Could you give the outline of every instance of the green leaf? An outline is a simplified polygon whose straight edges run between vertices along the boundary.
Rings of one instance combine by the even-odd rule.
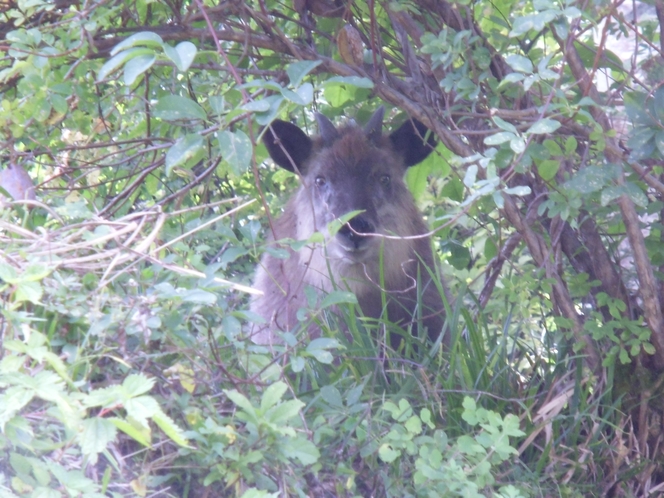
[[[294,438],[289,438],[283,443],[282,452],[289,458],[296,458],[303,465],[312,465],[316,463],[320,457],[320,453],[316,446],[311,441],[299,436]]]
[[[547,181],[552,180],[556,175],[560,167],[560,161],[556,160],[545,160],[540,162],[537,166],[538,172],[541,178]]]
[[[530,195],[531,191],[530,187],[528,186],[514,186],[516,187],[507,188],[503,190],[506,194],[510,195],[523,196]]]
[[[271,106],[271,102],[266,98],[264,99],[251,101],[243,105],[241,109],[252,112],[265,112],[269,110]]]
[[[151,49],[143,48],[136,48],[122,52],[116,55],[106,62],[99,71],[97,75],[97,83],[103,80],[110,74],[128,61],[136,57],[145,56],[154,56],[155,52]]]
[[[322,309],[335,305],[343,303],[356,304],[358,303],[356,295],[354,293],[346,291],[334,291],[326,295],[321,304]]]
[[[387,463],[391,463],[397,459],[401,455],[400,451],[394,449],[391,445],[385,444],[380,446],[378,453],[380,459]]]
[[[295,88],[299,86],[303,78],[308,74],[315,68],[323,62],[320,60],[316,60],[314,61],[300,61],[290,64],[286,67],[286,71],[289,77],[291,86]]]
[[[343,407],[343,403],[341,395],[338,389],[334,386],[327,385],[329,386],[323,386],[320,390],[320,394],[322,399],[328,404],[333,407],[339,408]]]
[[[265,417],[268,421],[277,426],[285,426],[286,422],[298,416],[301,410],[306,404],[299,400],[289,400],[281,403],[267,411]]]
[[[261,410],[265,411],[277,404],[281,400],[287,389],[287,385],[282,381],[278,381],[267,387],[267,388],[263,394],[261,401]]]
[[[506,58],[506,62],[516,71],[527,74],[531,74],[534,68],[532,62],[527,58],[523,56],[515,54],[511,54]]]
[[[517,136],[511,132],[504,131],[493,135],[488,136],[484,140],[485,145],[497,145],[513,140]]]
[[[139,76],[150,69],[156,60],[156,55],[140,55],[133,58],[125,64],[124,73],[124,79],[125,85],[130,86],[134,83]]]
[[[153,415],[152,419],[167,436],[174,442],[180,446],[184,447],[188,446],[186,437],[185,437],[181,428],[177,426],[174,421],[160,410]]]
[[[373,81],[368,78],[364,77],[352,76],[336,76],[326,80],[322,83],[324,87],[330,85],[350,85],[359,88],[364,88],[371,89],[374,85]]]
[[[182,165],[202,151],[204,146],[203,138],[197,134],[189,134],[177,141],[167,152],[165,160],[165,173],[169,177],[174,167]]]
[[[505,131],[510,132],[515,135],[518,134],[517,128],[515,126],[508,122],[497,116],[495,116],[492,118],[495,124],[500,128]]]
[[[205,112],[201,106],[189,98],[177,95],[167,95],[160,98],[154,108],[153,112],[154,116],[164,120],[171,121],[186,119],[196,119],[205,120],[207,116]]]
[[[419,435],[422,431],[422,423],[421,419],[417,416],[414,415],[405,422],[404,427],[411,433],[415,435]]]
[[[111,50],[110,55],[113,56],[127,48],[136,46],[159,47],[163,46],[163,41],[161,37],[155,33],[146,31],[144,32],[140,32],[133,35],[122,41]]]
[[[224,390],[224,392],[231,401],[245,412],[250,415],[254,418],[256,417],[256,413],[255,409],[249,400],[242,394],[235,390]]]
[[[557,130],[561,126],[560,122],[549,118],[544,118],[531,126],[526,133],[535,134],[542,134],[551,133]]]
[[[39,282],[21,282],[16,285],[14,296],[14,302],[18,303],[27,301],[36,304],[40,304],[40,300],[43,294],[43,289]]]
[[[316,338],[307,345],[306,352],[322,364],[330,364],[334,360],[333,356],[328,349],[336,349],[340,346],[336,339],[326,338]]]
[[[231,167],[236,176],[239,176],[249,169],[251,162],[253,151],[251,140],[243,131],[239,130],[233,132],[226,130],[219,134],[218,139],[221,154],[223,158]]]
[[[107,419],[115,426],[143,446],[150,447],[151,433],[149,427],[134,423],[115,417]]]
[[[188,70],[192,63],[197,53],[197,49],[195,45],[189,41],[185,41],[180,43],[174,48],[167,44],[163,44],[164,53],[176,66],[180,72],[184,72]]]
[[[81,450],[84,455],[92,455],[100,453],[106,449],[109,443],[115,439],[117,431],[117,427],[109,420],[102,417],[93,417],[82,421],[82,430],[78,436],[81,447]]]

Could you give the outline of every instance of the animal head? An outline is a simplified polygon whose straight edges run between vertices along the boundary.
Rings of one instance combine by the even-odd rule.
[[[362,262],[375,256],[374,248],[382,243],[374,234],[407,236],[421,233],[422,221],[403,179],[406,169],[426,158],[434,148],[435,142],[432,135],[425,139],[427,128],[419,121],[409,120],[388,136],[382,133],[384,108],[380,106],[363,129],[352,123],[338,128],[325,116],[316,113],[319,135],[311,138],[298,127],[288,122],[277,120],[266,130],[263,139],[270,155],[277,165],[300,175],[302,184],[295,198],[298,238],[306,239],[315,231],[324,231],[329,222],[353,211],[362,211],[340,229],[334,237],[328,237],[327,246],[328,254],[352,262]]]

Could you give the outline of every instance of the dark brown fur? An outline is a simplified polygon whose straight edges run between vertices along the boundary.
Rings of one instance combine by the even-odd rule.
[[[419,122],[409,121],[389,136],[382,134],[382,107],[370,121],[365,130],[351,124],[337,130],[325,117],[317,115],[322,135],[310,139],[294,125],[278,120],[265,133],[264,141],[272,157],[279,166],[301,173],[301,186],[285,207],[284,213],[274,224],[274,239],[307,240],[316,230],[324,233],[326,244],[309,244],[296,253],[291,250],[289,259],[279,259],[265,252],[255,278],[255,287],[265,294],[254,299],[250,308],[268,321],[270,325],[254,331],[253,341],[262,344],[280,342],[274,332],[291,330],[299,323],[296,317],[298,309],[307,306],[303,287],[311,286],[324,292],[340,289],[355,292],[364,315],[377,318],[383,314],[381,289],[386,293],[388,319],[405,327],[415,322],[418,316],[417,305],[418,275],[423,308],[419,313],[432,339],[436,339],[442,330],[444,312],[441,297],[428,272],[436,270],[429,237],[401,238],[426,234],[428,230],[403,180],[407,167],[420,162],[429,154],[435,144],[432,138],[423,143],[426,128]],[[356,210],[363,210],[333,237],[328,234],[326,227],[334,219]],[[379,263],[381,250],[384,262],[382,272]]]

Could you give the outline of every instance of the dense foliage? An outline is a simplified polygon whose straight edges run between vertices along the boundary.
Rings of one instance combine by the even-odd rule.
[[[620,1],[572,2],[548,0],[438,0],[148,1],[7,0],[0,3],[0,186],[5,197],[0,207],[0,493],[4,496],[625,496],[651,496],[664,488],[661,387],[664,379],[664,204],[664,49],[662,0],[625,7]],[[435,153],[407,173],[407,183],[431,227],[443,274],[454,296],[446,326],[450,349],[405,336],[397,352],[384,339],[384,322],[363,319],[351,294],[333,293],[301,318],[319,323],[323,336],[312,340],[303,333],[281,347],[257,347],[245,338],[250,324],[258,319],[247,310],[254,268],[267,245],[265,237],[298,178],[273,166],[259,140],[266,124],[279,117],[314,132],[314,109],[339,122],[352,118],[363,123],[381,103],[394,127],[411,115],[426,124],[440,141]]]

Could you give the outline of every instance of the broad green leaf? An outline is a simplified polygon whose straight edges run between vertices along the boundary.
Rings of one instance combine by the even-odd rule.
[[[182,165],[192,158],[196,156],[199,152],[203,150],[204,142],[202,137],[197,134],[189,134],[177,141],[167,152],[165,160],[165,171],[167,176],[169,177],[174,167]]]
[[[81,450],[84,455],[90,455],[97,454],[105,450],[110,442],[116,438],[117,428],[111,421],[101,417],[91,417],[91,418],[83,420],[82,425],[83,430],[79,433],[78,437],[81,446]]]
[[[495,124],[500,128],[505,131],[510,132],[515,135],[519,132],[518,131],[516,127],[510,123],[497,116],[495,116],[492,118]]]
[[[285,426],[288,421],[298,416],[301,410],[305,405],[305,403],[299,400],[287,400],[269,409],[265,414],[266,419],[273,424],[280,426]]]
[[[526,147],[526,144],[524,140],[520,137],[514,137],[510,142],[510,146],[511,150],[515,152],[516,154],[520,154],[524,152]]]
[[[134,34],[118,44],[111,50],[110,55],[113,56],[117,54],[121,51],[127,48],[136,46],[159,47],[163,46],[163,41],[161,37],[155,33],[147,31]]]
[[[255,417],[255,409],[249,400],[242,394],[235,390],[225,390],[223,391],[232,402],[247,413]]]
[[[214,305],[217,303],[217,295],[202,289],[193,289],[187,290],[182,294],[182,298],[183,302],[188,302],[201,304]]]
[[[328,85],[345,85],[347,84],[355,87],[368,89],[373,88],[374,85],[372,80],[368,78],[364,77],[352,76],[335,76],[324,81],[322,84],[324,87]]]
[[[290,363],[291,369],[294,373],[298,373],[304,370],[305,364],[305,359],[300,356],[291,356],[290,360],[292,361]]]
[[[560,167],[560,160],[544,160],[537,165],[538,173],[543,180],[547,181],[552,180],[556,175]]]
[[[487,145],[497,145],[513,140],[517,136],[511,132],[503,131],[489,136],[484,139],[484,143]]]
[[[233,132],[226,130],[219,134],[218,139],[219,147],[223,158],[231,167],[236,176],[239,176],[247,170],[251,163],[253,149],[251,141],[247,135],[243,131],[239,130]]]
[[[310,441],[300,436],[293,438],[289,438],[283,442],[282,451],[289,458],[296,458],[303,465],[312,465],[316,463],[320,457],[320,453],[317,447]]]
[[[397,459],[401,455],[400,451],[394,449],[391,445],[385,444],[380,446],[378,453],[380,459],[387,463],[391,463]]]
[[[523,56],[515,54],[512,54],[506,58],[506,62],[515,70],[519,72],[527,74],[531,74],[534,68],[532,62],[527,58]]]
[[[328,404],[333,407],[339,408],[343,407],[343,403],[341,395],[338,389],[334,386],[327,385],[329,386],[323,386],[320,390],[320,395],[323,400]]]
[[[286,71],[289,77],[290,81],[290,85],[295,88],[299,86],[303,78],[308,74],[315,68],[323,62],[320,60],[316,60],[314,61],[300,61],[290,64],[286,67]]]
[[[549,118],[545,118],[533,124],[528,130],[527,133],[534,134],[540,134],[551,133],[557,130],[561,125],[558,121]]]
[[[509,195],[524,196],[528,195],[532,192],[531,191],[530,187],[526,186],[517,186],[513,187],[504,189],[504,192]]]
[[[277,404],[279,402],[280,402],[287,389],[287,385],[283,381],[278,381],[267,387],[261,399],[261,410],[265,411]]]
[[[174,48],[167,44],[163,45],[164,52],[169,59],[174,63],[180,72],[184,72],[188,70],[194,60],[197,53],[197,49],[195,45],[188,41],[184,41],[175,46]]]
[[[125,66],[124,71],[124,79],[125,85],[130,86],[134,83],[139,76],[151,68],[156,60],[156,55],[141,55],[131,59]]]
[[[269,110],[271,106],[271,102],[266,98],[264,99],[251,101],[243,105],[241,109],[252,112],[265,112]]]
[[[185,119],[196,119],[205,120],[207,116],[205,112],[201,106],[189,98],[177,95],[167,95],[160,98],[154,108],[154,116],[169,121],[173,121]]]
[[[27,301],[36,304],[40,304],[40,300],[43,294],[43,289],[39,282],[23,281],[16,285],[14,296],[14,302],[18,303]]]
[[[418,435],[421,433],[423,428],[421,419],[417,415],[413,415],[405,422],[404,426],[411,434]]]
[[[107,61],[98,72],[97,77],[97,82],[104,80],[110,74],[128,61],[136,57],[143,56],[154,56],[154,50],[146,48],[135,48],[119,53]]]

